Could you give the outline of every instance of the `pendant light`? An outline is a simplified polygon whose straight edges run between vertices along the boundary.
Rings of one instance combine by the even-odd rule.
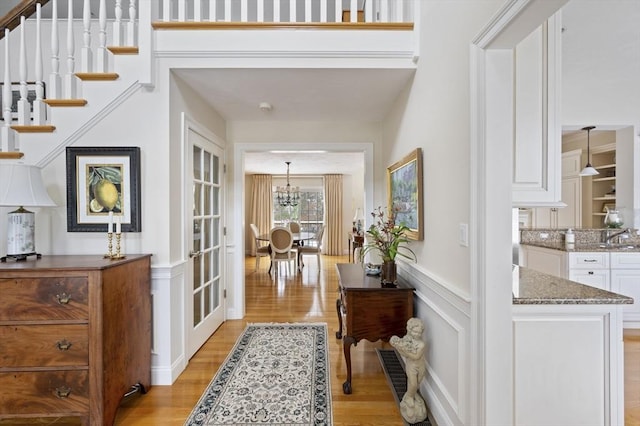
[[[587,130],[587,164],[582,170],[579,175],[582,176],[592,176],[600,174],[590,163],[590,131],[596,128],[593,126],[586,126],[580,130]]]
[[[296,207],[299,203],[300,200],[299,189],[298,187],[291,187],[289,177],[289,168],[291,161],[286,162],[287,168],[287,172],[286,179],[287,183],[286,187],[278,186],[276,199],[278,204],[283,207]]]

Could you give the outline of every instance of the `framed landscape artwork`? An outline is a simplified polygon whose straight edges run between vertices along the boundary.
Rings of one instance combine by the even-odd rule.
[[[114,220],[120,222],[122,232],[141,232],[140,165],[140,147],[68,147],[66,151],[67,183],[67,232],[108,232],[109,212],[113,211]]]
[[[387,179],[389,200],[388,201],[389,211],[393,212],[395,224],[403,223],[411,230],[407,233],[407,237],[414,240],[423,240],[423,182],[422,159],[422,152],[420,148],[417,148],[402,159],[387,168]]]

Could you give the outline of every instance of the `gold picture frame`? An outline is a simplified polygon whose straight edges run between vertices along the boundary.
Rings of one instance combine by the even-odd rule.
[[[409,228],[407,235],[409,239],[421,241],[424,235],[423,216],[423,185],[422,152],[421,148],[417,148],[409,154],[397,162],[387,168],[387,183],[388,205],[389,212],[393,212],[394,219],[395,223],[402,223]]]

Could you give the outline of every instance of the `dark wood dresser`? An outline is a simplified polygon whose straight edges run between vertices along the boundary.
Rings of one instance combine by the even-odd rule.
[[[0,420],[25,419],[77,418],[82,425],[112,425],[119,405],[124,395],[134,390],[144,391],[150,387],[151,331],[150,255],[129,255],[123,260],[108,260],[96,255],[76,256],[44,256],[40,259],[17,262],[0,263]]]
[[[394,334],[401,337],[406,334],[406,323],[413,315],[413,289],[406,287],[382,287],[380,276],[367,276],[361,264],[349,264],[336,264],[339,280],[339,297],[337,301],[337,309],[340,330],[336,332],[336,337],[343,340],[343,346],[347,369],[347,379],[343,384],[343,393],[348,394],[352,393],[351,378],[351,345],[357,345],[358,341],[364,339],[374,342],[378,340],[388,341]]]

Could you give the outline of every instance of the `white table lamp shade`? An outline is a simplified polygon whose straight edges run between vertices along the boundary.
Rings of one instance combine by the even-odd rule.
[[[0,164],[0,206],[47,207],[56,205],[49,196],[42,181],[42,177],[40,167],[21,164]]]
[[[0,164],[0,206],[20,207],[8,214],[7,245],[7,255],[23,261],[28,255],[37,254],[35,248],[35,214],[22,207],[39,207],[56,206],[48,194],[43,183],[40,167],[21,164]]]

